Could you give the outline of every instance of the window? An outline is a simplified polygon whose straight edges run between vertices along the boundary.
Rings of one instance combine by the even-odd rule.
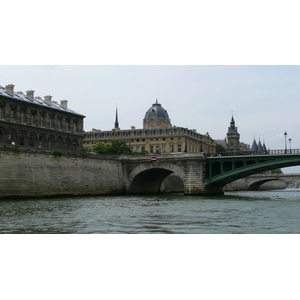
[[[50,122],[49,125],[52,129],[53,125],[53,118],[50,118]]]
[[[178,145],[178,152],[179,152],[183,151],[181,149],[181,145]]]
[[[4,116],[4,111],[3,107],[0,107],[0,118],[3,118]]]
[[[162,153],[165,153],[166,151],[166,145],[163,145],[162,148]]]
[[[15,119],[15,110],[12,109],[11,112],[11,120],[14,121]]]
[[[160,151],[160,147],[158,146],[156,146],[156,153],[159,153]]]
[[[70,123],[68,122],[66,122],[66,131],[69,131],[70,129]]]
[[[140,152],[140,146],[136,146],[136,152]]]
[[[41,116],[41,126],[44,126],[44,116]]]
[[[31,124],[34,124],[35,122],[35,115],[33,114],[31,114]]]
[[[150,146],[150,153],[153,153],[153,146]]]
[[[58,130],[61,130],[61,122],[62,121],[58,120]]]
[[[74,123],[74,132],[78,131],[77,130],[77,125],[78,124]]]
[[[25,113],[23,112],[21,112],[21,122],[24,123],[25,123],[25,119],[26,121],[25,117]]]
[[[170,145],[170,152],[174,152],[174,145]]]

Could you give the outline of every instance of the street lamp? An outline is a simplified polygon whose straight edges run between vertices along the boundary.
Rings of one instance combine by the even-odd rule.
[[[291,143],[292,139],[290,137],[289,141],[290,151],[290,155],[292,153],[291,148]]]
[[[285,155],[287,152],[287,139],[286,141],[287,137],[287,133],[286,130],[284,134],[285,140]]]

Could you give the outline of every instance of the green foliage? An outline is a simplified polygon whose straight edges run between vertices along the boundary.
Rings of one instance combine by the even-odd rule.
[[[57,150],[53,152],[53,155],[56,156],[60,157],[64,154],[63,153],[61,150]]]
[[[91,151],[99,154],[114,155],[146,155],[149,153],[146,151],[138,152],[134,152],[130,151],[130,149],[125,140],[113,140],[111,144],[100,142],[96,143],[92,148]]]
[[[126,145],[126,141],[122,140],[113,140],[111,146],[112,144],[111,153],[112,154],[120,154],[129,155],[130,153],[130,148]]]
[[[92,148],[92,151],[96,153],[110,155],[119,155],[123,154],[127,155],[130,154],[130,150],[128,146],[126,145],[126,141],[122,140],[115,140],[110,144],[106,144],[102,142],[99,142],[95,144]]]
[[[282,170],[280,169],[275,169],[271,171],[271,174],[283,174]]]
[[[226,149],[226,148],[219,144],[216,144],[216,153],[222,153],[227,154],[228,153]]]
[[[14,147],[14,151],[18,153],[23,152],[23,150],[19,145],[15,145]]]
[[[133,151],[135,152],[131,152],[131,155],[136,156],[148,155],[149,153],[145,150],[144,150],[140,152]]]

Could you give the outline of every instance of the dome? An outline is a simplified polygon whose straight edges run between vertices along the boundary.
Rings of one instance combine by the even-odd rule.
[[[153,104],[151,108],[147,111],[145,115],[145,119],[149,119],[151,117],[164,118],[162,119],[168,120],[169,118],[169,116],[167,112],[156,100],[156,103]]]

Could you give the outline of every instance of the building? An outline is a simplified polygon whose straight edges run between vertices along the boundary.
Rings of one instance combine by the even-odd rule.
[[[232,116],[230,124],[230,127],[228,127],[227,137],[223,140],[216,140],[215,142],[220,145],[224,147],[227,151],[228,152],[234,155],[237,155],[243,153],[252,152],[250,153],[264,154],[268,153],[265,143],[261,144],[260,139],[258,145],[255,139],[255,136],[251,147],[250,149],[250,145],[242,142],[240,142],[240,134],[238,133],[238,129],[235,125],[235,122],[233,116]]]
[[[60,101],[60,104],[52,100],[52,96],[45,96],[44,100],[39,97],[34,97],[34,91],[30,90],[25,93],[14,91],[14,85],[10,84],[4,88],[0,86],[0,144],[6,144],[13,143],[16,145],[42,148],[52,150],[78,151],[83,149],[83,122],[84,116],[73,111],[67,107],[67,100]]]
[[[115,140],[125,140],[132,151],[141,152],[146,151],[151,154],[165,154],[185,152],[196,152],[215,153],[216,147],[214,140],[207,133],[203,135],[194,130],[182,127],[172,126],[168,113],[157,100],[150,109],[148,109],[143,120],[143,129],[137,129],[133,126],[129,129],[125,130],[121,130],[119,126],[118,115],[118,111],[116,111],[115,128],[109,131],[103,131],[95,129],[89,132],[85,132],[84,137],[84,147],[88,149],[92,148],[94,144],[98,142],[109,143]]]

